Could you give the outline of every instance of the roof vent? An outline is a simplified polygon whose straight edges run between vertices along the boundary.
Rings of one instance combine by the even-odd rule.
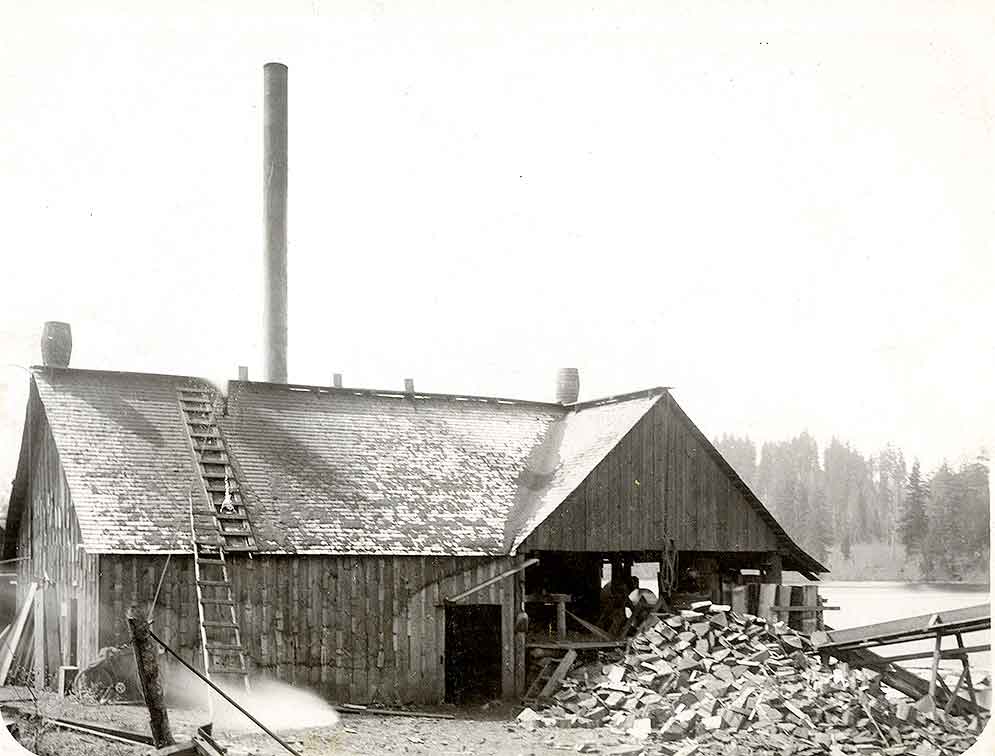
[[[338,388],[342,388],[343,385],[342,380],[342,373],[333,373],[333,387]]]
[[[560,368],[557,374],[556,401],[561,404],[572,404],[578,402],[579,392],[579,370],[576,368]]]
[[[406,394],[410,395],[414,394],[414,382],[412,378],[404,378],[405,392]]]
[[[70,324],[65,322],[49,321],[44,324],[41,342],[42,361],[44,366],[68,367],[70,360],[72,348],[72,338]]]

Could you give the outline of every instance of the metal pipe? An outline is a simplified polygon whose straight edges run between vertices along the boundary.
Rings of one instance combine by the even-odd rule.
[[[168,653],[225,699],[229,703],[244,715],[289,752],[297,756],[302,756],[282,739],[247,711],[213,682],[197,670],[154,634],[150,628],[149,635]]]
[[[263,195],[264,205],[264,338],[266,382],[287,383],[287,344],[288,340],[287,287],[288,125],[288,69],[284,64],[272,62],[264,65],[264,102],[263,131],[264,153]]]

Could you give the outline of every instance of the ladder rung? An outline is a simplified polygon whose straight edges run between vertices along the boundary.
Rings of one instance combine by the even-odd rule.
[[[200,603],[205,604],[229,605],[234,606],[235,604],[234,600],[226,599],[206,598],[202,598]]]
[[[224,560],[218,559],[198,557],[198,563],[202,565],[216,565],[225,566],[226,564]]]
[[[222,530],[220,534],[222,538],[241,537],[251,537],[253,534],[251,530],[247,529],[243,530]]]
[[[236,644],[222,644],[208,643],[206,647],[208,651],[218,651],[227,652],[244,653],[243,646]]]
[[[204,627],[221,628],[237,630],[239,625],[229,622],[225,622],[205,620],[203,623]]]
[[[224,479],[229,477],[225,471],[202,471],[202,477],[206,479]],[[225,463],[218,463],[219,467]],[[204,463],[202,460],[201,464],[211,464],[209,463]]]
[[[205,586],[226,586],[230,587],[230,581],[206,580],[201,580],[196,581],[198,585]]]
[[[238,513],[218,513],[212,516],[217,520],[230,521],[240,521],[247,522],[248,520],[246,516]]]

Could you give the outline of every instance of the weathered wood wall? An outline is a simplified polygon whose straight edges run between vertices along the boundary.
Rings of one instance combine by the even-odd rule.
[[[526,539],[519,553],[539,550],[586,551],[660,551],[671,538],[677,550],[762,552],[777,549],[777,537],[705,447],[688,420],[667,394],[635,425],[614,450],[605,457],[564,503]]]
[[[444,698],[444,599],[498,575],[518,561],[514,558],[315,556],[229,556],[231,578],[240,613],[242,635],[255,671],[298,686],[310,687],[333,701],[357,703],[438,703]],[[147,608],[166,560],[164,556],[104,555],[100,556],[101,644],[110,646],[127,640],[126,611],[131,604]],[[202,665],[192,559],[185,555],[172,557],[155,610],[153,626],[157,635],[200,669]],[[521,600],[518,576],[503,579],[459,602],[502,605],[502,691],[510,698],[523,671],[517,658],[514,631],[515,608]]]
[[[30,455],[28,486],[18,529],[17,556],[31,558],[17,563],[17,601],[20,606],[31,583],[36,581],[52,603],[51,594],[55,594],[55,606],[58,610],[58,642],[63,664],[69,663],[71,638],[76,637],[75,658],[81,667],[96,656],[98,607],[97,586],[97,558],[85,553],[81,547],[81,536],[67,481],[59,461],[59,454],[36,393],[32,385],[27,418]],[[69,624],[69,601],[77,599],[77,625],[75,637]],[[35,631],[49,636],[57,630],[35,622]],[[58,669],[47,669],[47,678],[54,679]],[[44,645],[43,639],[36,639],[36,648]],[[49,624],[54,624],[50,615]]]

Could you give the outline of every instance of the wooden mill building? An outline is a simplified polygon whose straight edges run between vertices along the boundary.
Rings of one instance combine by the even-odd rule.
[[[593,622],[605,563],[654,562],[709,565],[717,588],[742,566],[763,569],[776,576],[782,567],[812,576],[826,570],[796,545],[664,388],[656,388],[595,401],[551,403],[468,396],[232,381],[223,393],[199,378],[36,366],[32,371],[23,440],[7,518],[4,558],[18,558],[18,594],[36,580],[56,605],[58,643],[49,643],[44,662],[51,674],[59,664],[87,665],[102,647],[127,641],[126,612],[130,606],[148,607],[163,576],[154,614],[155,632],[183,655],[198,664],[199,633],[191,554],[189,505],[206,506],[204,487],[177,398],[178,389],[192,386],[212,393],[229,460],[230,485],[242,493],[252,533],[253,549],[228,555],[237,613],[253,671],[312,689],[341,702],[425,703],[460,698],[459,679],[479,694],[513,696],[525,686],[526,644],[521,612],[538,617],[525,598],[536,593],[571,593],[573,612]]]

